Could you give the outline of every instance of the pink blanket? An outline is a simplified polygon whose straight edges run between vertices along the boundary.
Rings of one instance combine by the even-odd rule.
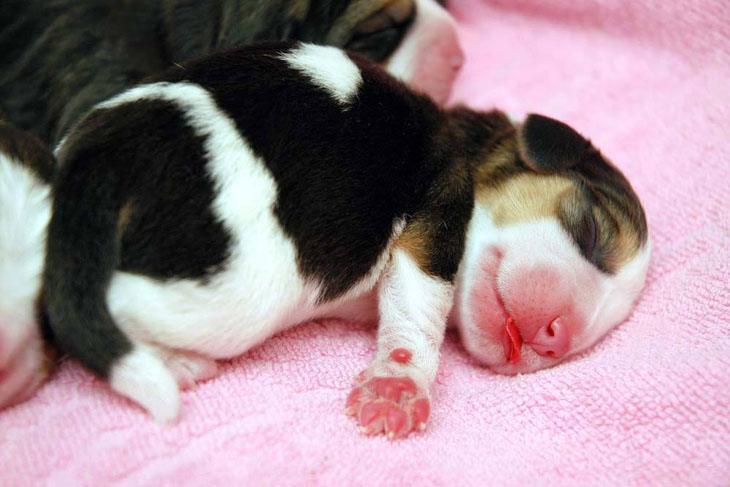
[[[223,367],[223,375],[185,394],[183,416],[179,426],[163,429],[73,363],[65,363],[56,376],[33,400],[0,414],[0,485],[217,485],[238,482],[244,485],[582,485],[597,484],[730,485],[730,81],[730,8],[725,0],[492,0],[453,0],[451,7],[460,23],[467,61],[454,96],[478,108],[498,105],[518,114],[533,110],[564,119],[584,132],[627,173],[646,205],[655,251],[646,290],[630,319],[589,352],[554,369],[519,377],[499,377],[474,364],[452,334],[445,342],[441,372],[435,387],[432,420],[426,432],[398,442],[361,436],[343,410],[352,377],[367,364],[375,343],[372,329],[335,322],[310,323],[275,338],[258,349]]]

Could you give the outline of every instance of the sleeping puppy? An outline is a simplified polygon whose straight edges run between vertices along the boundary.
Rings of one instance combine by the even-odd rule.
[[[445,100],[462,59],[453,21],[435,0],[226,0],[213,2],[182,0],[134,0],[123,2],[80,0],[4,0],[0,4],[0,103],[17,125],[35,133],[47,141],[58,141],[73,123],[93,105],[172,64],[230,46],[268,39],[300,39],[348,47],[384,65],[390,72],[441,101]],[[47,222],[48,206],[39,202],[36,185],[48,182],[44,174],[28,174],[23,165],[35,164],[39,154],[51,155],[27,135],[5,126],[0,147],[26,147],[20,156],[1,155],[0,203],[9,211],[0,222],[0,280],[15,289],[0,298],[0,407],[10,404],[12,384],[33,368],[36,380],[27,383],[24,392],[26,396],[47,372],[46,362],[36,352],[42,348],[40,325],[31,311],[39,297],[37,278],[17,279],[19,269],[36,277],[41,271],[34,259],[25,266],[17,257],[35,252],[46,233],[40,226],[24,227],[24,222]],[[19,362],[20,346],[27,350],[27,357]],[[23,295],[22,304],[14,305],[13,296]]]
[[[46,229],[51,213],[50,183],[55,170],[54,157],[42,142],[29,134],[20,131],[5,122],[0,121],[0,230],[0,319],[0,406],[17,403],[28,397],[47,375],[52,355],[50,349],[45,350],[40,324],[44,322],[40,298],[42,268],[44,260]]]
[[[0,5],[0,104],[16,126],[33,132],[55,145],[79,117],[97,103],[172,65],[222,49],[268,40],[300,40],[349,48],[383,64],[392,73],[441,102],[445,101],[463,58],[458,42],[453,20],[435,0],[126,0],[4,0]]]
[[[562,122],[533,114],[517,127],[498,111],[482,113],[463,108],[444,110],[357,55],[308,44],[275,44],[235,50],[181,65],[158,79],[135,87],[96,106],[57,148],[60,169],[49,232],[44,287],[51,327],[61,347],[162,422],[175,420],[180,409],[180,388],[216,374],[216,360],[238,356],[281,330],[314,318],[379,319],[377,350],[370,366],[358,377],[346,407],[366,432],[398,437],[424,427],[430,413],[429,388],[437,372],[440,348],[449,316],[474,356],[502,373],[524,372],[552,365],[589,346],[626,317],[641,288],[649,257],[646,223],[640,203],[626,179],[587,140]]]

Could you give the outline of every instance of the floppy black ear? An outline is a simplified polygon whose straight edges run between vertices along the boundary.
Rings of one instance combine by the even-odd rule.
[[[542,115],[530,114],[520,128],[519,133],[519,149],[524,162],[532,169],[539,172],[556,172],[569,169],[579,163],[591,148],[590,142],[565,123]]]

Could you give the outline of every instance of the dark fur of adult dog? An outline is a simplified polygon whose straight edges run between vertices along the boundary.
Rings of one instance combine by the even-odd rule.
[[[431,0],[130,0],[122,2],[110,0],[4,0],[0,6],[0,105],[12,123],[55,144],[80,116],[95,104],[172,65],[222,49],[269,40],[298,40],[349,48],[379,62],[388,62],[406,35],[420,26],[418,35],[425,39],[408,57],[421,56],[418,62],[438,80],[438,88],[424,88],[439,98],[444,98],[461,58],[453,27],[445,13]],[[409,58],[400,73],[408,82],[415,75]],[[422,22],[419,17],[430,17]]]

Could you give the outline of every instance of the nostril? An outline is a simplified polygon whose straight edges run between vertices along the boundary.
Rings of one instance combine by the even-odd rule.
[[[546,331],[548,336],[553,337],[555,336],[555,331],[553,327],[553,323],[552,322],[547,326]]]
[[[538,330],[530,344],[534,351],[541,355],[553,358],[559,358],[565,355],[568,351],[570,347],[571,334],[569,330],[562,321],[558,318]]]

